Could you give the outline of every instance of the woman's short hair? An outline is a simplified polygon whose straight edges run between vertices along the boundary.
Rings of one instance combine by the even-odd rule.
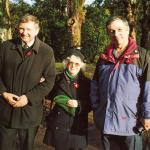
[[[84,71],[85,71],[86,64],[81,60],[81,58],[72,54],[72,55],[69,56],[64,59],[63,62],[64,69],[66,69],[68,64],[72,59],[76,58],[78,61],[79,59],[79,61],[81,64],[81,70]]]

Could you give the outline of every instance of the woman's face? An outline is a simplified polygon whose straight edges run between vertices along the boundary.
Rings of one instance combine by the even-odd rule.
[[[70,59],[68,60],[67,69],[70,74],[70,75],[74,76],[78,74],[83,64],[81,61],[81,59],[73,55],[72,55]]]

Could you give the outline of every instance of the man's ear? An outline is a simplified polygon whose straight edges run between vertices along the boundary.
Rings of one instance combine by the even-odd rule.
[[[37,29],[36,30],[36,36],[37,36],[39,32],[39,28]]]

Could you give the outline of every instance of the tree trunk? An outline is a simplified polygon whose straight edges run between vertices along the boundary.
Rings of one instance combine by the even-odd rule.
[[[70,39],[71,39],[70,43],[71,47],[76,47],[76,48],[81,46],[81,30],[83,22],[84,22],[85,16],[84,4],[85,0],[68,0],[67,3],[67,13],[69,17],[67,24],[68,26],[68,30],[70,34]]]
[[[150,43],[149,45],[150,41],[149,35],[150,27],[150,2],[148,1],[142,1],[143,11],[143,17],[140,23],[141,23],[141,28],[142,26],[141,31],[142,35],[141,36],[141,46],[145,48],[150,48]]]
[[[10,4],[9,0],[2,0],[2,5],[3,11],[4,21],[6,32],[6,34],[5,37],[6,35],[5,39],[11,39],[12,37],[11,21],[10,12]]]
[[[124,0],[125,9],[126,8],[127,8],[126,12],[127,10],[127,17],[129,22],[130,30],[130,36],[134,39],[136,40],[136,32],[137,18],[137,13],[139,2],[139,0]]]

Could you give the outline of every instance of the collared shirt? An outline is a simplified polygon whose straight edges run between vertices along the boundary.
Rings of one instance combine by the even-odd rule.
[[[34,44],[35,40],[34,38],[31,42],[27,43],[26,43],[22,41],[22,47],[30,47]]]

